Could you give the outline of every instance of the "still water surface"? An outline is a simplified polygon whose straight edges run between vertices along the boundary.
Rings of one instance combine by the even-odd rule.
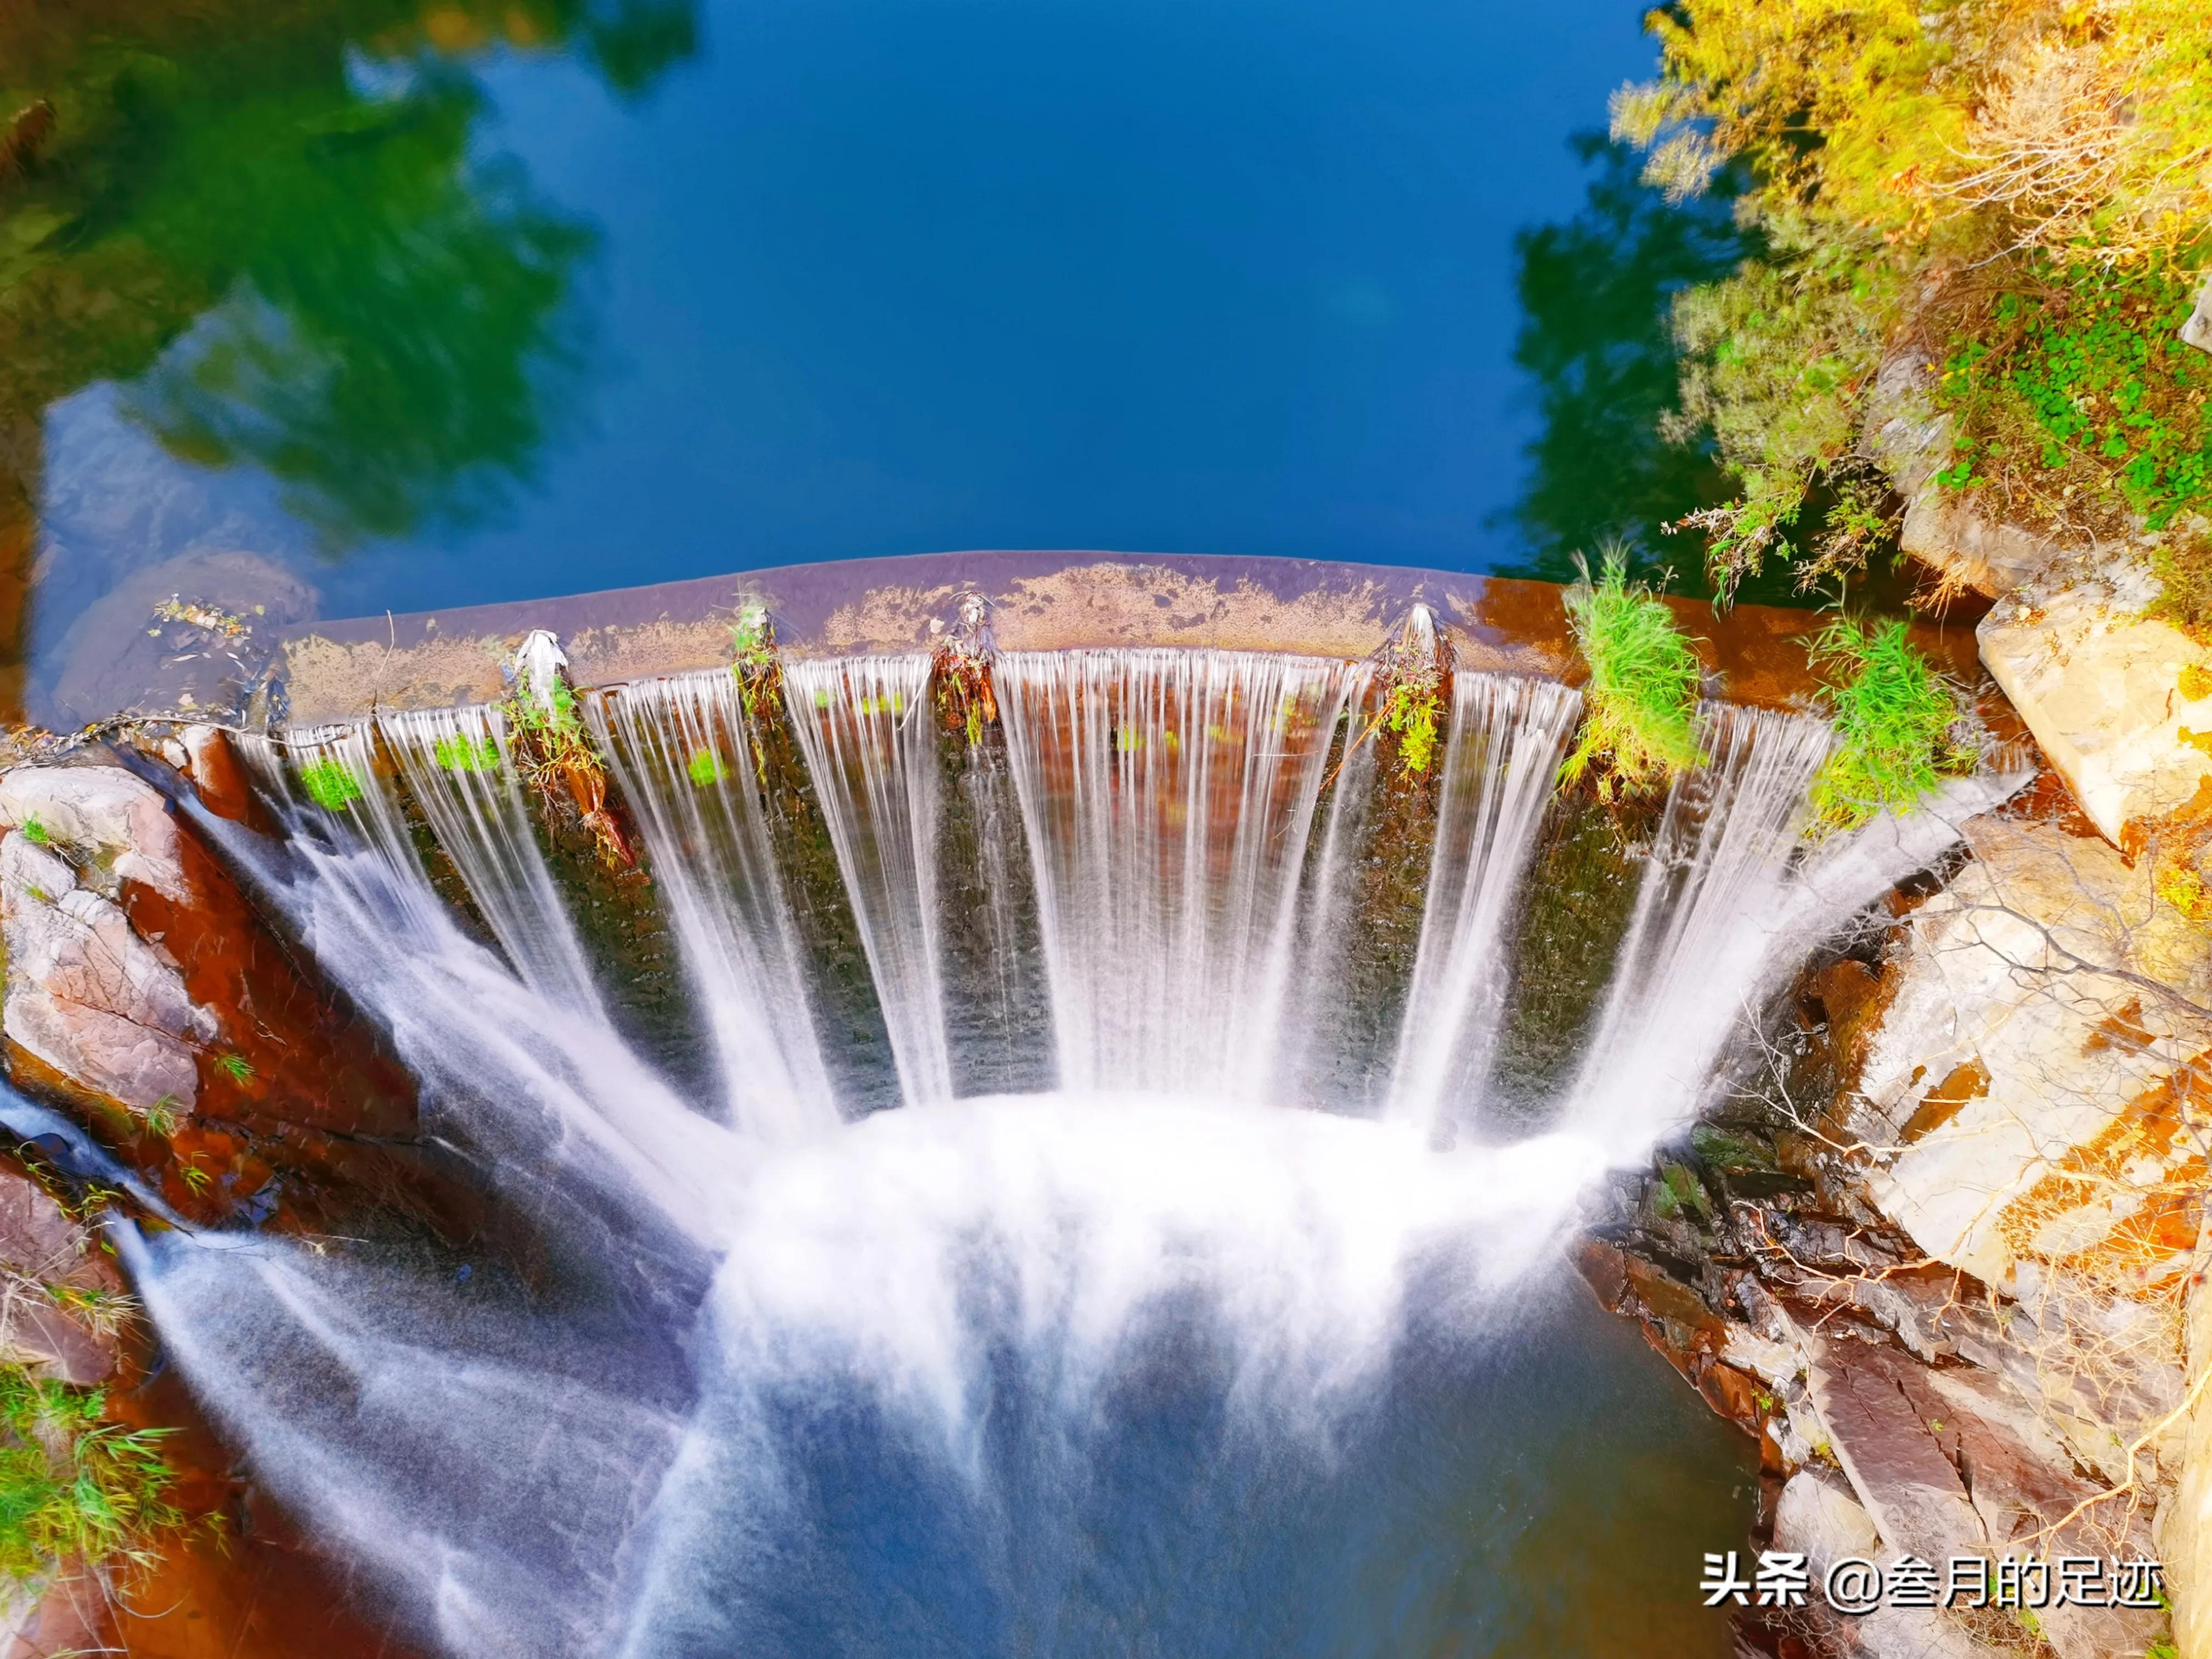
[[[1538,415],[1516,367],[1516,231],[1574,211],[1585,177],[1568,136],[1601,124],[1607,91],[1650,67],[1636,4],[1213,0],[533,0],[520,5],[345,0],[282,9],[111,0],[0,29],[0,94],[52,101],[58,127],[33,173],[1,190],[0,319],[20,345],[8,446],[33,523],[32,697],[51,696],[70,651],[96,653],[201,574],[176,559],[243,550],[297,574],[276,608],[341,617],[592,589],[791,562],[995,545],[1326,556],[1483,569],[1527,551],[1511,516]],[[209,597],[238,609],[236,569],[207,577]],[[139,583],[72,638],[88,608],[138,574]]]

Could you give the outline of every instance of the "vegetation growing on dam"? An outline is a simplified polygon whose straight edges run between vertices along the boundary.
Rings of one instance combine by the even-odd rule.
[[[1694,649],[1667,605],[1648,586],[1627,580],[1626,550],[1617,547],[1606,551],[1600,573],[1569,590],[1566,600],[1574,640],[1591,672],[1584,691],[1586,714],[1577,744],[1561,767],[1561,781],[1571,785],[1589,773],[1601,799],[1607,801],[1652,793],[1704,758],[1695,730],[1701,672]]]
[[[1873,623],[1838,615],[1817,638],[1815,656],[1839,677],[1832,696],[1837,744],[1812,786],[1811,809],[1814,823],[1824,831],[1857,828],[1886,810],[1907,809],[1939,786],[1943,777],[1971,768],[1976,752],[1955,736],[1960,712],[1957,695],[1907,639],[1905,625],[1899,620]]]

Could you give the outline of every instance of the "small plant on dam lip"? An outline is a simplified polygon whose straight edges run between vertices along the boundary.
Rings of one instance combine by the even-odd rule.
[[[573,688],[556,672],[538,686],[520,681],[501,707],[512,733],[509,748],[520,770],[552,811],[564,790],[594,842],[600,861],[611,871],[635,862],[624,835],[608,808],[605,769],[586,730]],[[482,741],[496,753],[496,741],[488,737]]]
[[[1909,642],[1901,620],[1869,625],[1848,617],[1838,617],[1816,637],[1811,656],[1815,665],[1841,676],[1831,692],[1837,743],[1811,786],[1810,802],[1814,826],[1821,834],[1857,828],[1887,809],[1906,810],[1937,788],[1944,777],[1972,767],[1976,751],[1960,738],[1960,702],[1952,688]]]
[[[782,675],[772,620],[763,606],[748,605],[731,629],[732,675],[736,683],[746,727],[744,740],[751,751],[756,780],[763,789],[768,787],[768,758],[763,744],[763,727],[780,718],[782,698]]]
[[[1433,674],[1402,679],[1391,688],[1384,714],[1388,728],[1399,738],[1401,763],[1408,772],[1426,773],[1432,763],[1437,743],[1437,719],[1441,698]]]
[[[494,773],[499,769],[501,758],[497,740],[489,735],[476,739],[465,734],[459,733],[438,739],[433,745],[433,761],[441,769],[450,772],[459,771]]]
[[[1650,587],[1626,580],[1626,550],[1613,546],[1604,552],[1601,574],[1593,580],[1584,563],[1582,580],[1566,591],[1565,599],[1571,632],[1591,673],[1584,691],[1586,712],[1578,740],[1560,769],[1560,783],[1571,785],[1595,769],[1597,793],[1607,803],[1654,793],[1705,759],[1695,731],[1702,671],[1692,641],[1675,623],[1672,612]]]

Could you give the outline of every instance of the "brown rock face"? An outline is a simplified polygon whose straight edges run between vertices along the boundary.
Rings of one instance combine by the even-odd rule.
[[[286,1216],[319,1224],[360,1201],[427,1217],[447,1231],[472,1230],[480,1211],[462,1187],[434,1173],[417,1134],[414,1081],[309,962],[270,930],[225,868],[157,787],[119,764],[20,768],[0,779],[0,820],[17,825],[0,841],[0,908],[9,955],[4,1025],[15,1080],[72,1109],[155,1177],[167,1201],[183,1212],[213,1221],[282,1182]],[[236,766],[219,733],[203,732],[188,749],[195,769],[234,810],[244,810]]]

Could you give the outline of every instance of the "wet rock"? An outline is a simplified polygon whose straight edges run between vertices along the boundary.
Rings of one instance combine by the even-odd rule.
[[[172,896],[183,896],[183,879],[178,857],[176,826],[160,793],[130,773],[113,765],[19,766],[0,775],[0,828],[13,830],[37,824],[32,836],[64,850],[113,896],[113,882],[140,880]]]
[[[2096,576],[2022,588],[2001,599],[1977,627],[1982,659],[2100,834],[2119,845],[2131,825],[2152,823],[2189,805],[2212,772],[2212,755],[2190,738],[2212,730],[2212,654],[2170,623],[2143,614],[2158,591],[2148,574],[2118,560]]]
[[[1807,1468],[1790,1477],[1778,1506],[1772,1534],[1777,1550],[1805,1553],[1817,1578],[1838,1559],[1874,1558],[1881,1544],[1875,1523],[1842,1479],[1821,1469]]]
[[[1936,1561],[1960,1553],[1980,1554],[1986,1540],[1981,1521],[1953,1462],[1940,1446],[1911,1381],[1914,1366],[1886,1349],[1853,1342],[1834,1342],[1812,1367],[1808,1378],[1822,1420],[1830,1431],[1833,1451],[1883,1539],[1893,1548]]]
[[[18,829],[0,839],[0,927],[7,949],[4,1033],[30,1054],[83,1085],[141,1112],[162,1105],[189,1112],[198,1093],[193,1048],[215,1036],[216,1021],[189,998],[178,967],[137,936],[123,910],[110,899],[76,884],[76,872]]]
[[[114,1652],[112,1620],[109,1610],[107,1589],[101,1580],[72,1559],[29,1583],[15,1586],[0,1612],[0,1659],[70,1659],[73,1656]]]
[[[1910,495],[1899,538],[1903,550],[1960,585],[1995,598],[2036,580],[2065,557],[2060,543],[2014,524],[1991,520],[1976,512],[1971,501],[1929,479]]]
[[[52,1292],[61,1290],[117,1293],[124,1288],[120,1274],[87,1228],[70,1218],[54,1199],[22,1170],[0,1164],[0,1267],[7,1282],[0,1292],[0,1352],[44,1376],[82,1386],[105,1382],[118,1368],[118,1347],[112,1330],[96,1330],[66,1313]]]
[[[2123,1496],[2095,1504],[2100,1489],[2075,1474],[2067,1453],[2006,1389],[1984,1372],[1933,1370],[1886,1348],[1836,1341],[1815,1364],[1809,1377],[1837,1456],[1890,1553],[1909,1553],[1937,1564],[1958,1555],[2120,1556],[2150,1553],[2150,1541]],[[2063,1659],[2101,1659],[2142,1651],[2160,1631],[2155,1613],[2068,1605],[2050,1607],[2039,1614],[2046,1638]]]
[[[1824,1469],[1808,1468],[1790,1476],[1778,1504],[1774,1528],[1774,1548],[1806,1555],[1814,1586],[1824,1583],[1826,1572],[1837,1561],[1854,1559],[1883,1563],[1899,1552],[1884,1541],[1869,1512],[1842,1479]],[[1851,1655],[1856,1659],[1972,1659],[1989,1652],[1936,1610],[1883,1607],[1863,1618],[1841,1618],[1821,1605],[1816,1594],[1814,1603],[1800,1613],[1798,1620],[1814,1640],[1814,1651]]]

